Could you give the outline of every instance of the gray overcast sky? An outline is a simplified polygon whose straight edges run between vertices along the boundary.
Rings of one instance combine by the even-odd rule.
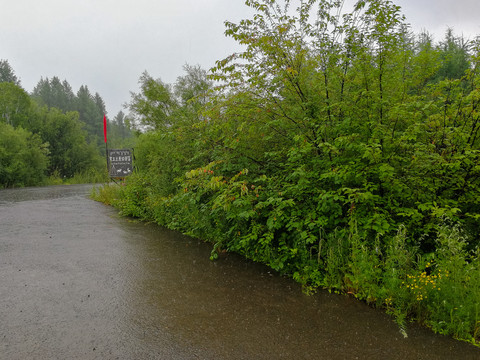
[[[216,60],[222,59],[239,49],[234,41],[224,36],[224,20],[234,21],[251,17],[252,11],[244,4],[244,0],[31,0],[0,0],[0,59],[7,59],[27,91],[31,91],[41,78],[56,76],[69,82],[76,92],[81,84],[88,86],[92,93],[98,92],[105,100],[109,117],[113,118],[125,102],[130,101],[130,91],[138,91],[138,79],[143,71],[147,70],[151,75],[172,84],[178,76],[183,75],[182,66],[186,63],[193,65],[198,64],[207,69],[214,65]],[[434,34],[438,41],[448,26],[454,28],[456,34],[463,34],[469,39],[480,33],[480,0],[394,0],[396,4],[401,6],[415,33],[425,29]]]

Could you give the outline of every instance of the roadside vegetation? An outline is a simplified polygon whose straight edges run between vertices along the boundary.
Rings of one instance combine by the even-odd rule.
[[[209,73],[189,65],[173,86],[144,73],[140,79],[140,92],[133,95],[129,107],[135,124],[142,129],[136,150],[138,171],[124,185],[99,188],[94,196],[119,208],[121,213],[155,223],[213,243],[212,260],[222,251],[231,251],[267,265],[299,282],[307,293],[321,288],[355,297],[392,314],[407,337],[409,321],[415,320],[440,333],[478,345],[480,340],[479,180],[480,111],[480,42],[476,39],[463,39],[448,28],[444,39],[436,43],[428,33],[412,34],[396,4],[382,0],[358,1],[352,13],[341,13],[342,1],[245,1],[257,14],[236,24],[226,21],[226,34],[242,44],[244,50],[216,63]]]

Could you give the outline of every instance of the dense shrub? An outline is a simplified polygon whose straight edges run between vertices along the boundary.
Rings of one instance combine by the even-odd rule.
[[[6,187],[25,186],[29,186],[38,184],[44,181],[48,164],[48,146],[42,142],[39,136],[35,135],[21,127],[15,128],[10,125],[6,124],[0,122],[0,186]]]

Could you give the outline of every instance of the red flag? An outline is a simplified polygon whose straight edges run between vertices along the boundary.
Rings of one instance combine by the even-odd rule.
[[[103,122],[104,128],[104,142],[107,143],[107,121],[105,113],[104,116]]]

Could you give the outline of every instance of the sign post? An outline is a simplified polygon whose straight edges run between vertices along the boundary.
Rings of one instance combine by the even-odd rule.
[[[111,149],[107,151],[108,155],[109,175],[112,178],[123,178],[133,173],[133,161],[132,151],[129,149]]]
[[[104,138],[106,153],[107,169],[108,173],[110,168],[109,161],[108,149],[107,138],[107,121],[105,113],[104,116],[103,120],[104,134]]]
[[[132,151],[129,149],[108,149],[107,136],[107,119],[104,113],[103,123],[104,129],[104,139],[106,152],[107,168],[108,173],[111,178],[124,178],[129,175],[133,173],[133,166],[132,159],[133,161]]]

